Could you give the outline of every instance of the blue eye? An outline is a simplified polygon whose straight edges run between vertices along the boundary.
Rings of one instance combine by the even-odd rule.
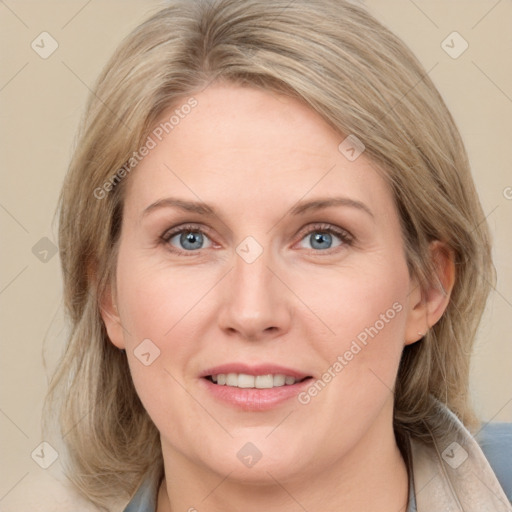
[[[179,230],[164,236],[164,240],[173,247],[179,250],[186,251],[196,251],[205,248],[210,247],[211,243],[206,235],[200,230],[196,228],[183,228]],[[210,245],[204,246],[205,241],[209,241]]]
[[[329,233],[323,233],[317,232],[314,234],[310,234],[309,239],[313,248],[323,250],[321,249],[331,248],[333,241],[333,236]]]
[[[305,241],[309,242],[310,246],[304,248],[322,251],[334,248],[350,242],[348,235],[331,227],[321,227],[319,228],[314,228],[308,232],[304,238],[300,241]],[[340,241],[334,246],[333,244],[336,238]]]

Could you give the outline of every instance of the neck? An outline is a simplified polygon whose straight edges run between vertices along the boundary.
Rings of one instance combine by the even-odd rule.
[[[291,478],[278,480],[271,475],[272,471],[267,471],[264,480],[257,483],[238,480],[236,469],[226,475],[218,474],[210,468],[194,464],[180,454],[163,446],[164,462],[166,475],[159,490],[157,512],[195,511],[200,512],[233,512],[241,510],[248,512],[272,511],[287,512],[297,511],[298,507],[307,510],[322,510],[329,512],[371,510],[375,512],[406,512],[408,500],[408,480],[407,469],[390,426],[384,436],[381,428],[368,432],[352,450],[320,472],[300,473]]]

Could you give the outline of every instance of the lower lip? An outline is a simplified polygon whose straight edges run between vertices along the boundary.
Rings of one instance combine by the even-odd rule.
[[[269,410],[298,395],[302,390],[310,385],[312,379],[310,378],[296,384],[264,389],[250,388],[241,388],[216,384],[205,378],[201,378],[201,380],[208,390],[214,397],[223,402],[234,406],[240,409],[248,411],[264,411]]]

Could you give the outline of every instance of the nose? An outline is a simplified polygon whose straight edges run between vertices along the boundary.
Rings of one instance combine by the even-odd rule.
[[[234,267],[223,282],[223,301],[218,317],[218,325],[227,335],[250,341],[259,341],[278,337],[290,329],[292,314],[292,294],[279,275],[279,270],[272,263],[269,252],[265,250],[255,261],[249,263],[237,254],[233,255],[235,259]]]

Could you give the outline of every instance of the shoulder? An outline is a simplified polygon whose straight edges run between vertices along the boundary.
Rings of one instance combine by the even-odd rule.
[[[453,413],[444,406],[440,405],[435,421],[435,428],[431,429],[431,438],[429,442],[411,439],[412,459],[412,471],[418,510],[463,510],[467,512],[479,512],[487,510],[512,512],[508,494],[502,482],[511,482],[510,445],[510,438],[508,433],[511,427],[506,424],[499,427],[492,425],[485,426],[477,436],[473,437]],[[433,427],[433,420],[429,420],[429,426]]]
[[[98,508],[79,494],[65,478],[43,470],[31,472],[15,485],[1,501],[1,512],[100,512]],[[123,510],[122,506],[119,511]]]

